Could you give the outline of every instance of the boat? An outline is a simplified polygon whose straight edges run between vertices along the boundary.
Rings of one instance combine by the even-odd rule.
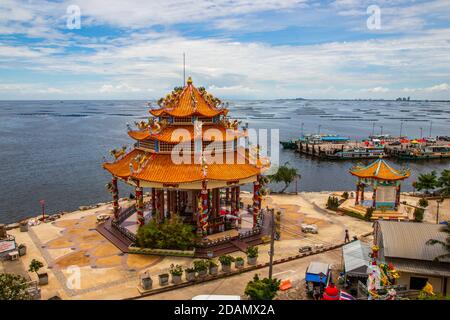
[[[450,145],[446,146],[419,146],[410,148],[403,150],[398,151],[397,156],[400,159],[410,160],[431,159],[450,158]]]
[[[348,142],[350,138],[333,134],[306,134],[308,135],[303,135],[299,140],[299,141],[308,143],[313,144],[324,144],[322,143],[340,144]]]
[[[377,158],[381,156],[386,156],[385,150],[383,146],[370,146],[368,147],[358,147],[345,150],[341,150],[334,153],[326,153],[325,156],[332,159],[352,159],[373,158]]]
[[[280,142],[283,147],[283,149],[290,150],[294,150],[296,149],[296,145],[295,141],[291,140],[287,141],[280,141]]]

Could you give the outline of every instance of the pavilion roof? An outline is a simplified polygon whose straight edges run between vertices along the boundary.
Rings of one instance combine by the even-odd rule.
[[[160,154],[150,153],[140,150],[134,149],[120,159],[113,163],[104,163],[103,167],[113,175],[123,179],[131,178],[151,182],[173,184],[195,182],[204,179],[202,172],[202,165],[199,163],[194,163],[192,155],[190,164],[177,164],[172,161],[171,154]],[[260,174],[263,169],[259,161],[258,165],[250,163],[249,158],[240,151],[235,151],[230,155],[224,154],[223,163],[212,163],[207,165],[207,174],[206,178],[210,180],[229,181],[245,179]],[[233,157],[233,163],[226,163],[227,156]],[[237,162],[238,156],[242,157],[244,163]],[[137,165],[140,161],[141,166]]]
[[[367,178],[371,179],[393,181],[407,179],[410,175],[410,170],[405,170],[399,171],[393,167],[383,159],[379,158],[367,166],[356,166],[350,169],[351,174],[360,178]]]
[[[224,108],[218,108],[217,106],[220,101],[208,93],[204,90],[201,91],[194,86],[190,77],[189,78],[185,87],[176,89],[165,97],[160,100],[161,108],[150,110],[150,113],[154,116],[158,117],[165,114],[170,116],[179,117],[185,117],[195,115],[207,117],[213,117],[222,114],[226,115],[228,113],[228,109]]]
[[[128,133],[130,137],[134,139],[139,141],[149,139],[156,139],[156,140],[168,143],[176,143],[180,142],[178,138],[181,134],[188,133],[192,141],[194,138],[194,125],[169,125],[165,127],[159,132],[151,134],[149,129],[138,131],[129,131]],[[215,124],[204,124],[202,127],[202,131],[203,141],[232,141],[239,137],[246,135],[244,132],[236,130],[226,129],[223,125]],[[180,134],[177,134],[176,130],[180,130]],[[212,129],[217,130],[219,131],[213,131]],[[209,129],[210,131],[205,134]],[[215,135],[217,132],[217,136]]]

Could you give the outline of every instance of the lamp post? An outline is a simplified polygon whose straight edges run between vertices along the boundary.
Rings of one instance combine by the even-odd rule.
[[[273,267],[274,246],[275,227],[274,210],[275,209],[271,209],[271,239],[270,248],[269,255],[270,253],[269,270],[269,277],[270,281],[272,279]]]
[[[42,221],[46,220],[45,219],[45,200],[41,200],[39,201],[42,209]]]
[[[439,212],[440,204],[443,203],[444,199],[442,196],[440,199],[436,201],[437,203],[436,221],[436,224],[439,224]]]

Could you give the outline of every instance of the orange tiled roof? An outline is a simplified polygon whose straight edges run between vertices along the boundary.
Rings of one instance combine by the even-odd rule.
[[[164,114],[176,117],[183,117],[195,115],[198,115],[206,117],[213,117],[222,114],[226,115],[229,111],[225,108],[219,109],[209,104],[196,87],[192,84],[192,80],[189,79],[186,86],[183,89],[176,102],[174,106],[167,107],[163,107],[158,109],[150,110],[150,113],[154,116],[158,117]]]
[[[152,138],[162,142],[173,143],[177,143],[180,141],[174,138],[178,135],[176,135],[172,140],[172,134],[178,129],[188,130],[187,131],[192,139],[194,138],[194,125],[169,125],[162,129],[160,133],[154,134],[150,134],[149,130],[139,131],[129,131],[128,133],[130,137],[134,139],[139,141],[148,139]],[[227,130],[224,126],[216,124],[204,124],[202,127],[203,141],[232,141],[239,137],[244,136],[244,132],[240,131],[231,130]],[[205,131],[210,129],[214,129],[219,130],[220,134],[219,133],[218,137],[213,136],[214,132],[210,132],[210,136],[205,136]]]
[[[351,169],[350,172],[353,175],[362,178],[368,178],[382,180],[388,180],[392,181],[397,180],[402,180],[407,178],[410,176],[410,172],[405,170],[406,171],[399,171],[394,168],[383,159],[381,158],[372,163],[365,167],[357,166]]]
[[[174,164],[170,154],[146,154],[145,152],[135,149],[119,160],[114,163],[104,163],[103,167],[112,174],[126,180],[128,177],[151,182],[173,184],[199,181],[203,179],[201,164],[195,164],[192,160],[192,164]],[[242,165],[235,162],[232,164],[227,164],[224,157],[224,164],[218,164],[214,163],[208,164],[207,175],[207,179],[211,180],[228,181],[244,179],[260,174],[261,169],[249,163],[248,158]],[[144,167],[139,172],[134,159],[138,155],[142,156],[146,155],[150,157]],[[130,163],[133,165],[134,173],[130,173]],[[236,160],[238,152],[233,152]]]

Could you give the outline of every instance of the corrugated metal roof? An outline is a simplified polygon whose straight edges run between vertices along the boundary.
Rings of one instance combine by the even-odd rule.
[[[442,225],[426,223],[405,222],[387,221],[377,221],[381,229],[383,241],[383,253],[384,257],[432,261],[438,256],[442,255],[447,253],[443,247],[439,244],[433,245],[427,245],[426,242],[431,239],[434,239],[446,242],[446,234],[441,231]],[[450,258],[444,261],[450,262]]]
[[[308,267],[307,269],[307,273],[316,274],[324,273],[325,275],[328,273],[329,269],[329,264],[321,262],[311,262]]]
[[[345,272],[349,274],[362,275],[366,275],[370,260],[369,253],[370,255],[371,250],[370,246],[358,240],[350,243],[343,246],[343,256],[344,260]]]
[[[420,260],[402,259],[396,259],[386,258],[385,261],[394,265],[395,269],[401,272],[406,272],[425,275],[436,276],[441,277],[443,276],[450,277],[450,263],[443,263],[427,261]]]

